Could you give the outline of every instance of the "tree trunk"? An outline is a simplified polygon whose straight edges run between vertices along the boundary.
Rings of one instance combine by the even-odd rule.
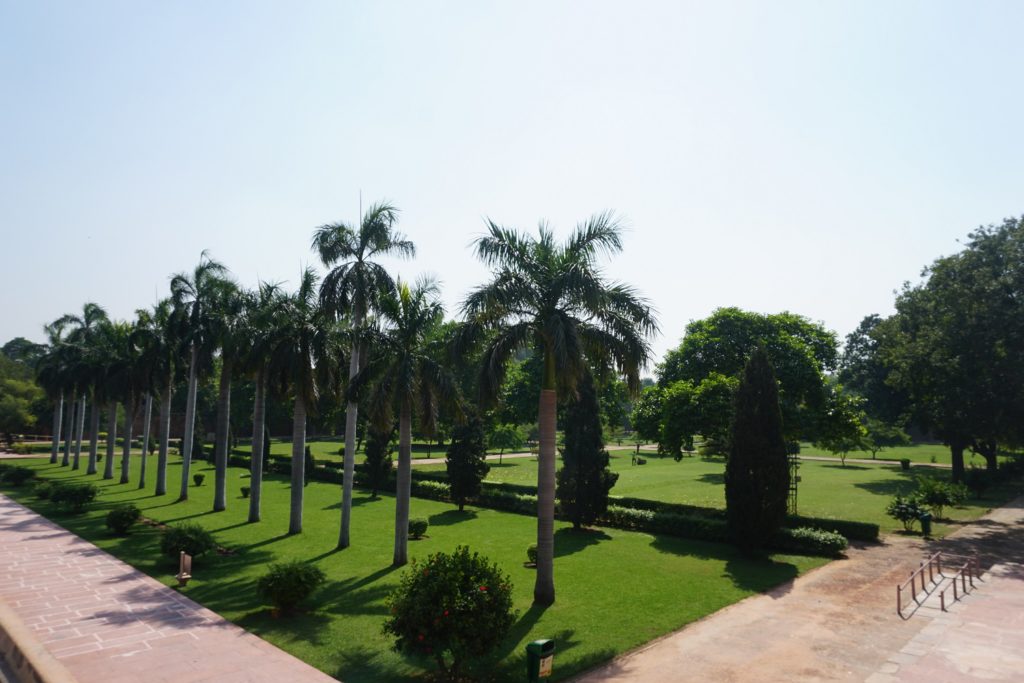
[[[60,450],[60,446],[63,411],[63,393],[61,393],[58,399],[55,403],[52,432],[52,444],[51,449],[50,464],[56,464],[58,461],[58,455]]]
[[[222,511],[226,509],[226,496],[229,424],[230,414],[231,364],[230,360],[222,356],[222,362],[220,374],[215,443],[215,490],[213,506],[213,511]]]
[[[64,419],[64,437],[63,456],[61,462],[61,466],[69,466],[70,462],[70,455],[74,437],[74,419],[76,410],[78,406],[77,400],[73,400],[65,414]]]
[[[967,444],[959,441],[954,441],[950,443],[952,466],[952,479],[953,483],[960,483],[964,481],[964,476],[965,470],[963,454]]]
[[[537,546],[537,564],[534,594],[534,604],[541,606],[554,604],[555,596],[553,573],[554,545],[553,531],[555,492],[557,399],[553,360],[548,353],[545,362],[545,382],[540,395],[539,412],[538,503]]]
[[[133,422],[135,406],[135,398],[133,393],[130,393],[127,400],[124,405],[125,409],[125,426],[123,440],[120,484],[126,484],[130,482],[130,462],[131,444],[133,432]]]
[[[160,407],[160,439],[158,455],[156,488],[155,495],[166,495],[166,488],[169,443],[170,435],[170,419],[173,388],[173,374],[169,374]]]
[[[265,379],[262,367],[256,375],[253,418],[253,437],[252,441],[250,470],[251,474],[250,485],[249,516],[247,520],[251,523],[259,522],[261,518],[261,500],[264,452],[264,440],[263,435],[265,420]]]
[[[78,470],[80,467],[80,461],[82,446],[82,442],[84,430],[86,401],[86,397],[83,393],[79,402],[79,408],[77,417],[76,436],[75,450],[72,465],[72,470]]]
[[[997,473],[998,468],[998,462],[997,455],[998,449],[997,444],[993,441],[988,442],[984,441],[976,442],[976,451],[986,459],[986,470],[991,474]]]
[[[411,407],[408,401],[403,399],[399,419],[399,454],[397,471],[396,494],[395,536],[393,566],[397,567],[406,565],[408,561],[407,547],[408,543],[408,529],[410,513],[411,479]]]
[[[146,468],[149,450],[153,396],[150,393],[145,394],[144,409],[144,421],[143,428],[142,455],[140,465],[140,476],[139,489],[145,488],[146,482]]]
[[[179,501],[188,500],[188,487],[193,437],[194,435],[197,382],[197,369],[199,349],[194,343],[191,350],[184,434],[181,447],[182,461],[182,471]]]
[[[343,549],[350,545],[350,530],[354,473],[358,411],[358,405],[355,401],[347,402],[345,430],[345,449],[343,461],[343,490],[341,524],[338,548]],[[351,354],[349,376],[350,381],[358,372],[360,350],[357,344],[353,344]],[[354,321],[354,328],[358,330],[362,322],[362,316],[357,311]]]
[[[97,461],[99,437],[98,435],[100,426],[100,407],[96,399],[95,392],[93,392],[90,419],[90,440],[89,455],[87,469],[87,474],[97,474]]]
[[[116,401],[111,401],[108,406],[108,434],[106,446],[106,455],[104,469],[103,479],[113,479],[113,469],[116,445],[117,419],[117,405]]]
[[[301,392],[297,391],[294,402],[291,474],[291,498],[289,529],[288,534],[302,533],[302,524],[303,500],[305,477],[305,459],[304,455],[305,445],[306,411]]]

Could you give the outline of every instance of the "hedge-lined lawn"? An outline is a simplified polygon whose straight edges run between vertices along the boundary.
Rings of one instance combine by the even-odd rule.
[[[343,458],[342,453],[344,446],[344,440],[340,437],[334,438],[322,438],[306,441],[315,460],[341,462]],[[413,446],[412,455],[414,459],[433,458],[445,458],[447,446],[429,445],[422,442],[415,442]],[[271,455],[290,458],[292,445],[291,441],[276,438],[271,440]],[[251,443],[245,442],[237,445],[233,451],[248,457],[251,453]],[[356,463],[363,462],[365,456],[364,450],[360,449],[356,453]],[[497,454],[499,450],[493,449],[487,452]],[[397,460],[397,452],[392,456]]]
[[[886,515],[886,504],[899,492],[910,494],[916,487],[915,477],[936,477],[948,481],[950,471],[933,468],[914,468],[908,472],[898,466],[849,464],[843,467],[837,462],[803,461],[800,468],[801,480],[798,491],[798,508],[801,515],[877,523],[884,533],[902,530],[902,524]],[[687,457],[677,463],[673,458],[647,454],[645,465],[631,465],[632,450],[611,450],[611,468],[620,475],[611,494],[724,509],[724,460],[720,458]],[[973,500],[961,508],[946,508],[943,514],[952,522],[938,522],[932,528],[936,536],[944,535],[1021,493],[1021,485],[1003,484],[988,491],[982,500]],[[508,459],[501,465],[492,462],[488,480],[536,486],[537,458]],[[416,469],[444,471],[444,466],[425,465]]]
[[[916,445],[887,448],[876,453],[876,459],[881,460],[898,461],[902,459],[908,459],[915,463],[933,463],[947,466],[951,466],[951,453],[949,447],[939,443],[921,443]],[[808,443],[801,443],[800,455],[819,457],[827,457],[839,460],[838,456],[827,451],[819,449]],[[983,469],[986,463],[983,457],[966,450],[965,455],[965,464],[969,469],[972,465]],[[846,458],[865,459],[872,459],[870,451],[848,453]]]
[[[171,586],[174,566],[158,558],[158,531],[141,526],[128,538],[111,537],[102,521],[111,504],[129,501],[141,507],[145,516],[165,522],[196,521],[212,531],[220,543],[236,551],[235,555],[200,559],[193,568],[194,579],[184,593],[328,673],[350,683],[402,680],[423,673],[423,668],[393,652],[380,629],[386,614],[385,600],[405,570],[391,569],[394,499],[388,496],[373,501],[365,492],[356,491],[352,533],[353,548],[334,552],[339,524],[340,487],[312,481],[305,490],[305,534],[287,537],[289,487],[283,477],[268,476],[262,524],[246,524],[247,503],[238,492],[249,479],[244,469],[229,469],[229,511],[212,514],[213,472],[205,462],[194,467],[208,476],[203,487],[192,488],[189,502],[175,504],[173,495],[157,498],[130,485],[98,480],[102,495],[92,510],[79,518],[62,513],[23,490],[2,485],[4,492]],[[526,547],[535,541],[535,518],[480,509],[460,513],[449,504],[413,499],[412,516],[430,519],[427,538],[409,543],[412,558],[465,544],[497,561],[512,579],[519,617],[493,668],[499,681],[517,681],[523,678],[525,642],[544,637],[556,638],[555,673],[561,679],[826,562],[822,559],[777,555],[765,560],[744,559],[729,546],[610,529],[577,533],[559,523],[556,528],[556,604],[545,610],[531,608],[534,573],[524,566]],[[269,562],[288,559],[317,563],[330,580],[315,599],[316,611],[294,618],[274,619],[254,594],[254,583]],[[19,461],[52,479],[97,480],[41,461]],[[173,490],[180,471],[176,462],[169,475]]]

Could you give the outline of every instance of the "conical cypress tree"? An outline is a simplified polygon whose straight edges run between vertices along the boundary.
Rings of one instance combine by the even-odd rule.
[[[391,430],[382,430],[371,428],[367,437],[366,444],[365,459],[362,469],[366,474],[367,482],[371,489],[372,498],[376,499],[379,491],[386,488],[393,469],[393,461],[391,453]]]
[[[469,414],[464,425],[457,426],[454,430],[447,454],[446,462],[451,498],[462,511],[466,502],[480,494],[482,480],[486,477],[490,468],[486,461],[485,433],[481,419],[475,414]]]
[[[563,514],[572,521],[576,529],[592,524],[606,511],[609,491],[617,481],[618,475],[608,470],[609,454],[604,448],[600,407],[592,378],[588,372],[577,385],[578,397],[568,405],[565,412],[564,429],[565,444],[562,455],[563,467],[557,472],[556,491]]]
[[[728,525],[739,548],[749,552],[764,546],[773,533],[782,526],[786,514],[789,479],[789,468],[783,431],[777,384],[772,366],[764,349],[758,347],[748,361],[736,395],[731,447],[726,465],[725,486]]]

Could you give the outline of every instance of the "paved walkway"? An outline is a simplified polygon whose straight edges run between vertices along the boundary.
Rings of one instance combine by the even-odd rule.
[[[942,541],[927,544],[920,540],[889,535],[883,544],[850,549],[847,560],[833,562],[765,595],[746,599],[574,680],[589,683],[611,681],[650,682],[703,681],[869,681],[875,683],[991,680],[1024,681],[1024,570],[1024,498],[1020,498]],[[895,586],[905,580],[921,560],[939,548],[956,553],[978,552],[982,568],[990,570],[977,590],[945,613],[924,608],[905,621],[895,613]]]
[[[332,678],[227,621],[216,614],[0,494],[0,596],[44,647],[81,683],[335,683]]]

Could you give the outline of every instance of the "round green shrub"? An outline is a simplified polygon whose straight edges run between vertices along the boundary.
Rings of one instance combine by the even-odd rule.
[[[36,472],[32,469],[16,466],[5,471],[0,477],[6,483],[16,486],[20,486],[26,482],[31,480],[36,477]]]
[[[127,533],[131,526],[135,524],[141,517],[141,512],[138,507],[129,503],[124,503],[116,506],[107,513],[106,520],[106,526],[116,534],[123,535]]]
[[[411,539],[420,539],[426,532],[429,525],[427,520],[422,518],[409,519],[408,530],[408,534]]]
[[[536,565],[537,561],[538,554],[537,545],[532,543],[527,549],[527,553],[528,563],[532,565]]]
[[[33,489],[33,493],[37,498],[45,500],[50,497],[54,488],[54,483],[47,480],[37,480]]]
[[[252,487],[247,486],[243,486],[239,489],[241,490],[241,494],[243,498],[247,498],[250,496],[251,488]]]
[[[92,502],[98,496],[98,490],[95,485],[87,483],[58,483],[51,489],[50,500],[55,503],[66,507],[76,513],[83,511],[88,503]]]
[[[888,505],[886,511],[888,515],[899,521],[903,524],[904,530],[911,531],[926,509],[921,506],[917,498],[913,496],[909,497],[904,497],[898,494]]]
[[[260,596],[282,613],[290,613],[303,602],[321,585],[326,581],[326,575],[319,567],[297,560],[272,564],[265,575],[258,580],[257,589]]]
[[[512,607],[512,586],[509,577],[485,557],[461,545],[453,553],[434,553],[421,562],[415,560],[387,601],[391,616],[384,623],[383,632],[396,638],[395,647],[399,652],[433,658],[446,678],[459,681],[462,669],[468,662],[485,657],[500,645],[517,616]]]
[[[205,478],[205,474],[199,473],[193,475],[194,485],[198,487],[202,485]]]
[[[165,555],[176,560],[182,551],[196,558],[216,548],[216,543],[211,533],[197,523],[185,523],[168,527],[161,539],[161,552]]]

